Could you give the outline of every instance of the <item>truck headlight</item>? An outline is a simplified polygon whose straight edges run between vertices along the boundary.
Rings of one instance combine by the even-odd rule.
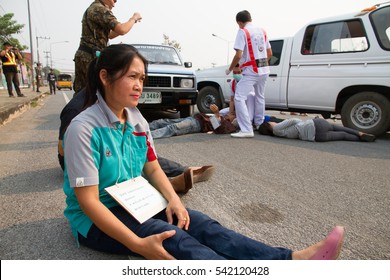
[[[193,79],[181,79],[180,83],[180,87],[185,88],[192,88],[194,85]]]

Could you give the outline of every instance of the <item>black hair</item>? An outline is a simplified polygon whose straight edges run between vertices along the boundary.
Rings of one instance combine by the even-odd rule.
[[[92,105],[96,102],[97,98],[96,92],[99,91],[101,95],[105,98],[105,93],[103,85],[100,79],[99,74],[102,69],[106,69],[108,79],[111,84],[124,76],[127,72],[135,57],[140,58],[144,64],[145,75],[147,75],[148,62],[138,51],[135,47],[127,44],[115,44],[109,46],[100,52],[100,54],[89,65],[87,74],[86,97],[84,104],[84,109]]]
[[[273,133],[273,129],[271,125],[270,126],[269,122],[263,122],[259,127],[258,132],[259,130],[259,134],[265,135],[269,135],[271,136],[275,135]]]
[[[245,23],[252,20],[251,18],[251,14],[246,10],[245,10],[238,12],[236,16],[236,22],[240,22]]]

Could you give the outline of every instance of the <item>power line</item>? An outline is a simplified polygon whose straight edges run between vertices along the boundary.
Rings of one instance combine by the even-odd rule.
[[[3,8],[1,4],[0,3],[0,7],[4,14],[6,13],[5,9]]]

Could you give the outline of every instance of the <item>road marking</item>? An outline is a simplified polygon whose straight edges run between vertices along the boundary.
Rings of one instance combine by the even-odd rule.
[[[70,101],[70,100],[65,92],[63,92],[63,96],[65,100],[66,104]]]

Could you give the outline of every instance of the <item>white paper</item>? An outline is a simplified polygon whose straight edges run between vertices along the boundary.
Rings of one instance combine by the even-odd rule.
[[[109,187],[105,188],[106,191],[123,207],[136,219],[141,223],[141,224],[161,211],[166,208],[167,204],[166,199],[162,196],[160,192],[153,187],[147,180],[140,176],[139,177],[132,179],[126,181],[116,185]]]
[[[210,118],[210,120],[214,130],[218,128],[220,126],[220,122],[215,115],[212,115]]]

